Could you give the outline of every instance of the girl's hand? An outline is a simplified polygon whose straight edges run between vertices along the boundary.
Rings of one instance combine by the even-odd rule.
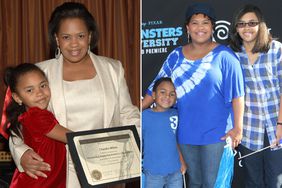
[[[276,140],[273,144],[273,145],[278,146],[280,145],[280,141],[282,138],[282,125],[277,125],[276,128],[277,126],[276,131]]]
[[[21,160],[21,164],[26,174],[32,178],[37,179],[38,179],[38,176],[42,177],[47,178],[47,175],[41,171],[51,171],[50,165],[47,163],[43,162],[43,159],[36,153],[32,150],[29,149],[22,155]]]

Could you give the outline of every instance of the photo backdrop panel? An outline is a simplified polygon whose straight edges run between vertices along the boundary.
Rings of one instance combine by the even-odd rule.
[[[184,27],[185,17],[185,13],[187,6],[195,1],[173,0],[175,1],[167,0],[156,0],[152,1],[148,0],[142,0],[142,31],[141,35],[142,41],[142,47],[141,51],[142,57],[142,93],[145,93],[147,88],[156,75],[167,56],[175,47],[187,43],[187,36]],[[282,1],[276,0],[264,1],[266,0],[237,0],[233,1],[219,0],[209,0],[215,10],[217,18],[214,35],[214,39],[218,42],[223,44],[227,43],[226,39],[227,39],[230,26],[234,12],[240,8],[245,4],[251,3],[260,7],[263,12],[270,31],[275,38],[281,39],[282,35],[282,25],[280,20],[278,19],[282,17]]]

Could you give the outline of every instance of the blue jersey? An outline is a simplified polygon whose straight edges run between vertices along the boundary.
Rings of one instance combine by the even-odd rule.
[[[221,142],[220,138],[225,135],[226,132],[233,127],[232,115],[232,99],[243,96],[244,94],[244,85],[241,67],[237,57],[235,55],[230,49],[223,45],[218,45],[204,57],[194,61],[186,59],[182,52],[182,47],[178,47],[168,56],[159,73],[148,89],[148,94],[151,95],[152,91],[152,87],[155,80],[161,77],[171,77],[172,80],[176,88],[177,98],[177,104],[179,120],[178,137],[178,142],[181,144],[203,145]]]
[[[162,112],[155,112],[151,109],[147,109],[142,112],[142,122],[143,160],[143,168],[147,171],[154,175],[165,175],[179,171],[181,167],[177,145],[176,133],[178,122],[177,111],[174,109],[170,109],[166,111]]]

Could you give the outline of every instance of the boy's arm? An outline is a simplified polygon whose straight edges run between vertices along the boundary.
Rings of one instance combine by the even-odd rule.
[[[52,139],[57,140],[64,143],[67,143],[66,134],[66,133],[71,132],[70,130],[58,124],[56,124],[52,130],[46,134],[46,136]]]
[[[181,165],[181,173],[184,174],[185,174],[186,170],[187,170],[187,166],[184,159],[179,147],[178,143],[177,146],[177,147],[179,154]]]

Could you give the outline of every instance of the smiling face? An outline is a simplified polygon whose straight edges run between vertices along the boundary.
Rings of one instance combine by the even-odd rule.
[[[154,100],[155,100],[156,106],[155,110],[158,111],[164,111],[168,109],[174,105],[176,100],[176,94],[174,85],[171,82],[167,81],[163,81],[163,82],[159,84],[152,96],[153,96]]]
[[[27,109],[31,107],[37,107],[41,109],[46,109],[48,105],[51,95],[49,85],[47,80],[45,76],[41,73],[38,71],[31,71],[26,73],[19,77],[16,87],[16,92],[11,94],[13,97],[15,101],[19,104],[23,103]]]
[[[194,14],[191,18],[189,22],[186,26],[187,30],[189,33],[193,43],[203,43],[210,42],[212,34],[213,27],[212,22],[209,17],[204,15],[205,14]]]
[[[71,63],[79,63],[84,61],[87,56],[88,48],[90,43],[91,35],[88,30],[85,23],[82,19],[76,18],[68,18],[61,21],[59,30],[56,34],[56,38],[57,44],[60,48],[64,58],[64,61]]]
[[[244,27],[239,27],[238,23],[236,28],[236,29],[241,38],[242,38],[244,44],[245,43],[246,43],[254,45],[256,41],[258,35],[259,25],[260,24],[254,25],[256,24],[250,24],[252,26],[248,26],[250,25],[248,24],[245,24]],[[242,16],[238,22],[239,23],[256,23],[254,22],[258,23],[258,19],[254,12],[248,12]]]

